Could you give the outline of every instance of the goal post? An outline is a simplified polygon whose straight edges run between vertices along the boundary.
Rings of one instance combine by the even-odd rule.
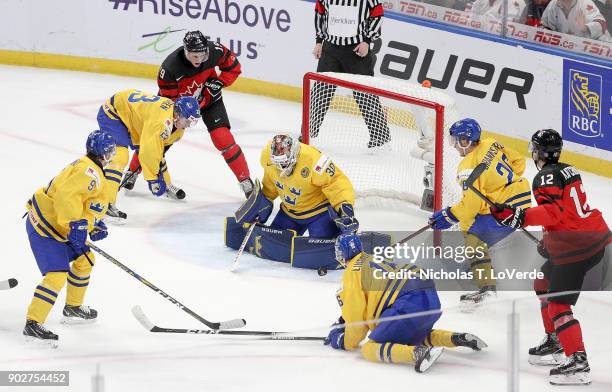
[[[303,84],[302,142],[313,145],[331,156],[354,184],[357,198],[371,196],[416,204],[427,210],[437,210],[455,201],[460,193],[455,181],[458,156],[448,143],[448,127],[459,118],[454,100],[444,93],[418,85],[399,80],[360,75],[310,72],[304,75]]]

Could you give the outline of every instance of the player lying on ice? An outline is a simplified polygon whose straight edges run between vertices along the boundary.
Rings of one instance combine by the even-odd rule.
[[[414,363],[416,372],[424,372],[434,363],[441,354],[444,347],[467,347],[479,352],[488,345],[474,334],[433,329],[434,325],[441,315],[439,298],[433,281],[420,279],[418,275],[419,268],[413,263],[401,266],[386,261],[378,262],[373,261],[373,257],[363,251],[361,242],[355,234],[343,234],[338,237],[335,244],[336,259],[345,266],[341,288],[337,295],[337,299],[342,311],[338,324],[349,324],[331,330],[325,342],[335,349],[356,350],[369,332],[368,340],[361,348],[362,355],[368,360],[376,362],[399,363]],[[413,272],[415,276],[397,280],[381,279],[381,271],[399,271],[400,268]],[[374,320],[387,317],[395,317],[428,311],[432,313],[413,317],[408,317],[390,321],[361,323],[366,320]]]
[[[89,284],[91,270],[95,261],[94,255],[86,244],[87,236],[93,241],[104,239],[108,234],[107,227],[101,219],[105,216],[108,203],[108,182],[104,176],[103,168],[110,162],[115,153],[115,141],[110,133],[97,130],[89,135],[86,144],[86,155],[68,165],[45,186],[37,190],[27,204],[28,214],[26,221],[26,229],[31,249],[43,278],[40,284],[36,287],[32,301],[27,310],[27,319],[23,334],[29,339],[34,339],[49,343],[53,347],[57,347],[58,336],[43,326],[62,289],[67,284],[66,304],[63,309],[64,323],[92,322],[96,320],[97,311],[82,304]]]
[[[274,199],[281,198],[280,209],[268,228],[257,228],[257,233],[253,233],[255,253],[260,257],[289,262],[298,267],[315,269],[325,264],[333,263],[333,268],[338,265],[333,256],[334,239],[341,233],[355,233],[359,225],[354,213],[353,207],[355,195],[351,182],[330,158],[313,147],[302,143],[286,134],[275,135],[262,151],[260,162],[264,170],[262,185],[255,184],[255,190],[249,199],[244,203],[236,214],[237,223],[266,223],[272,211]],[[327,261],[323,262],[312,254],[310,260],[303,260],[303,265],[299,256],[295,257],[302,249],[303,244],[305,250],[315,252],[324,248],[328,251]],[[321,241],[306,243],[306,237],[301,237],[307,230],[310,238],[327,239],[327,243]],[[226,229],[226,239],[234,235],[231,227],[237,227],[233,221]],[[293,237],[300,239],[292,248]],[[278,257],[283,252],[287,257]],[[243,233],[241,227],[238,234]]]
[[[470,258],[470,267],[476,278],[478,292],[461,295],[460,301],[469,310],[496,292],[496,281],[491,275],[491,259],[487,250],[512,233],[514,229],[502,226],[491,216],[488,204],[464,184],[476,166],[482,162],[487,163],[487,168],[474,183],[474,187],[494,202],[510,204],[515,207],[528,208],[531,204],[531,194],[528,181],[522,177],[526,165],[525,158],[513,150],[490,138],[481,140],[481,127],[474,119],[466,118],[454,123],[449,129],[451,146],[455,148],[462,158],[457,169],[457,180],[463,191],[462,199],[455,204],[435,212],[430,219],[433,229],[446,230],[458,223],[465,236],[465,247],[484,249],[483,256]]]

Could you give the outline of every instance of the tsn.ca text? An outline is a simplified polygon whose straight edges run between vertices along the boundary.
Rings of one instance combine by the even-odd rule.
[[[388,259],[401,260],[413,263],[419,262],[417,260],[436,258],[451,259],[458,263],[462,263],[469,259],[485,257],[485,248],[481,246],[474,247],[470,246],[435,246],[422,244],[417,246],[405,244],[396,244],[392,246],[377,246],[373,248],[373,261],[380,263]]]

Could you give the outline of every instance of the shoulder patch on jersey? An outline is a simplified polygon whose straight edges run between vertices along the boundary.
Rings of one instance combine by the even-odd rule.
[[[468,190],[464,187],[464,183],[471,174],[473,171],[473,169],[464,169],[460,171],[457,174],[456,180],[459,186],[461,186],[464,190]]]
[[[301,171],[301,175],[303,178],[307,178],[309,176],[310,172],[309,168],[307,167],[303,167]]]
[[[165,141],[169,139],[170,135],[172,132],[173,125],[171,120],[170,119],[166,119],[164,122],[165,130],[160,133],[160,135],[161,139]]]
[[[100,185],[100,177],[98,173],[93,167],[90,166],[86,169],[85,174],[88,176],[94,179],[98,188]]]
[[[321,154],[320,158],[319,159],[316,163],[313,168],[314,172],[319,173],[317,174],[322,174],[322,173],[326,167],[331,161],[331,159],[324,154]]]

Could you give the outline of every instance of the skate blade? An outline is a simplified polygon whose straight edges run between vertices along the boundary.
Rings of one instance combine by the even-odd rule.
[[[559,375],[549,376],[549,380],[550,384],[555,385],[587,385],[591,384],[592,380],[591,379],[590,372],[585,373],[577,373],[570,375]]]
[[[474,341],[476,344],[476,349],[472,348],[476,351],[479,351],[483,349],[483,348],[487,348],[489,346],[484,341],[475,335],[468,333],[467,332],[465,336],[467,341]]]
[[[76,317],[73,317],[63,316],[61,320],[60,321],[61,324],[72,325],[83,325],[92,324],[96,322],[97,318],[91,319],[84,319]]]
[[[31,336],[24,336],[24,340],[25,342],[28,346],[54,349],[58,348],[58,340],[46,339],[42,339]]]
[[[127,219],[125,218],[113,217],[106,215],[104,219],[105,223],[109,223],[115,226],[122,226],[126,224],[127,223]]]
[[[550,355],[541,356],[535,355],[529,355],[528,363],[534,366],[555,366],[561,364],[565,358],[564,354],[552,354]]]
[[[427,371],[437,360],[444,351],[444,347],[433,347],[429,352],[428,357],[424,358],[415,368],[416,372],[423,373]]]

